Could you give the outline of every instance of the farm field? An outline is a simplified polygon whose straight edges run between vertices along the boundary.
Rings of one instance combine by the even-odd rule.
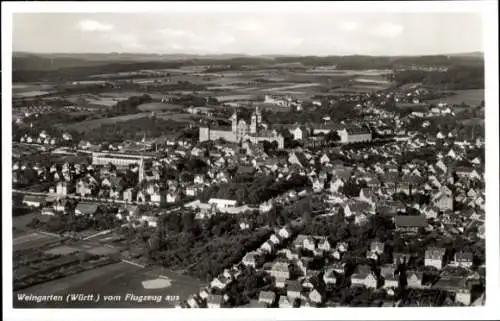
[[[182,106],[173,104],[167,104],[159,102],[151,102],[153,103],[148,103],[142,104],[138,106],[138,109],[142,111],[160,111],[165,110],[178,109],[183,108]]]
[[[464,102],[469,105],[474,106],[478,106],[481,101],[485,99],[484,89],[474,89],[470,90],[461,90],[453,91],[454,94],[448,97],[444,97],[442,98],[429,101],[429,103],[435,104],[440,103],[447,103],[452,105],[454,104],[458,105]]]
[[[158,267],[143,268],[123,262],[119,262],[49,282],[31,287],[16,293],[31,293],[37,295],[45,295],[49,294],[62,295],[69,293],[98,293],[102,295],[119,295],[123,297],[128,293],[132,293],[137,296],[145,295],[178,296],[182,299],[186,299],[189,295],[197,292],[202,285],[202,282],[194,278],[177,274]],[[45,303],[37,304],[36,307],[49,308],[53,307],[66,308],[74,307],[85,308],[135,308],[139,307],[158,308],[172,307],[176,302],[168,302],[163,299],[161,303],[151,302],[136,303],[122,300],[121,302],[106,303],[102,302],[82,303],[78,304],[70,303]],[[162,288],[146,288],[143,282],[151,282],[160,277],[165,277],[167,286]],[[14,306],[28,308],[36,305],[20,302],[15,299]]]
[[[38,232],[34,232],[26,234],[17,237],[13,239],[13,251],[24,250],[42,247],[51,244],[55,244],[59,242],[59,237],[52,235],[42,233]]]
[[[226,95],[216,96],[216,99],[220,102],[226,102],[244,100],[253,100],[257,98],[257,95],[247,94],[236,94],[234,95]]]
[[[44,84],[28,83],[20,83],[12,85],[12,93],[13,98],[25,98],[34,97],[47,94],[52,92],[53,86]]]
[[[104,124],[113,124],[118,122],[141,118],[150,116],[150,113],[146,112],[141,113],[132,114],[113,117],[82,121],[82,122],[66,124],[60,124],[56,125],[59,129],[63,130],[72,129],[82,133],[90,131],[99,127]]]

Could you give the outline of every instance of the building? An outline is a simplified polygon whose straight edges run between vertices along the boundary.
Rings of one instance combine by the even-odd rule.
[[[293,136],[294,140],[303,140],[307,139],[308,135],[308,132],[306,128],[302,126],[298,126],[289,129],[290,134]]]
[[[27,206],[32,207],[38,207],[36,208],[42,207],[45,203],[45,199],[43,196],[27,195],[25,196],[24,197],[22,203]]]
[[[400,232],[411,233],[417,233],[420,228],[425,228],[427,225],[427,220],[425,215],[396,215],[394,223],[395,221],[396,230]]]
[[[97,152],[92,152],[92,165],[107,165],[111,163],[117,167],[127,167],[134,164],[140,164],[142,159],[150,159],[152,156],[142,155],[138,155],[117,153]]]
[[[262,122],[262,114],[257,106],[255,110],[252,114],[250,120],[238,119],[238,114],[234,113],[231,117],[231,127],[219,127],[201,126],[199,130],[199,142],[208,141],[214,141],[221,139],[231,142],[235,142],[237,143],[245,141],[249,141],[254,144],[265,141],[277,143],[279,149],[284,149],[284,137],[275,130],[270,131],[266,129],[266,126]]]
[[[72,183],[64,181],[65,182],[58,182],[56,186],[56,194],[61,195],[67,195],[72,193],[75,191],[75,187]]]
[[[377,288],[377,279],[373,272],[372,272],[370,267],[366,265],[359,265],[356,269],[356,270],[351,277],[351,285],[354,286],[362,286],[368,288]]]
[[[445,260],[445,255],[446,251],[444,248],[440,248],[430,247],[432,248],[428,248],[425,252],[425,260],[424,262],[425,266],[432,266],[439,270],[444,266]]]
[[[271,104],[275,106],[288,109],[292,107],[295,103],[293,98],[291,96],[275,95],[265,95],[264,99],[264,103],[267,104]]]
[[[341,130],[338,130],[337,133],[339,135],[341,144],[342,143],[351,143],[364,142],[368,142],[372,140],[372,136],[371,132],[367,129],[362,127],[348,127]]]
[[[263,303],[269,306],[273,305],[276,300],[276,295],[274,292],[268,291],[262,291],[259,293],[259,297],[258,301]]]
[[[216,208],[220,209],[227,208],[231,208],[236,207],[237,203],[237,201],[236,200],[222,199],[218,199],[212,198],[208,200],[208,204],[216,206]]]
[[[454,263],[458,266],[469,268],[473,265],[473,256],[472,252],[468,251],[460,251],[454,254]]]

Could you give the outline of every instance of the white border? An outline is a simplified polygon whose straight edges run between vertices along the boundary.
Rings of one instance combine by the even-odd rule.
[[[263,320],[268,319],[289,320],[312,319],[316,320],[339,319],[371,320],[428,319],[494,319],[500,317],[498,304],[500,296],[499,265],[500,244],[499,239],[499,205],[498,190],[499,167],[498,152],[499,145],[498,116],[498,5],[496,1],[429,1],[424,2],[330,2],[266,2],[239,3],[231,2],[176,2],[170,3],[134,2],[18,2],[2,3],[2,149],[3,243],[3,275],[4,279],[3,296],[4,316],[6,321],[31,320],[103,320],[118,319],[123,320],[160,319],[199,319],[201,312],[204,320]],[[323,309],[249,309],[246,313],[241,309],[227,309],[220,311],[210,309],[200,310],[186,309],[182,310],[144,309],[124,310],[120,309],[94,310],[30,310],[12,309],[12,225],[11,170],[11,95],[12,12],[158,12],[162,11],[177,12],[227,12],[246,11],[299,12],[312,11],[389,12],[478,12],[484,17],[484,45],[486,73],[486,221],[487,298],[485,307],[463,308],[343,308]]]

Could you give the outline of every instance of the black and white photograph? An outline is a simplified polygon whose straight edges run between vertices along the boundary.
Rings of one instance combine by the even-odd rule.
[[[147,309],[169,319],[185,314],[210,317],[220,307],[238,319],[252,316],[240,308],[258,308],[260,318],[288,311],[279,318],[313,318],[318,310],[328,310],[322,317],[355,318],[352,312],[365,307],[364,319],[402,307],[433,316],[432,307],[450,307],[454,314],[442,317],[494,317],[499,292],[498,121],[498,3],[491,1],[447,1],[432,10],[432,2],[303,3],[158,3],[72,3],[19,3],[2,16],[2,48],[2,106],[3,202],[4,298],[12,320],[23,311],[35,317],[40,309],[54,309],[81,319],[94,310],[128,309],[119,316],[130,317],[128,310]],[[399,319],[419,315],[401,311]]]

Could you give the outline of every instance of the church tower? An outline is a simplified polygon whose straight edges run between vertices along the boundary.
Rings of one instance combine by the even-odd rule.
[[[233,134],[235,134],[236,135],[238,127],[237,124],[237,114],[238,113],[234,112],[230,119],[232,123],[232,130]]]
[[[251,119],[250,130],[250,134],[256,134],[257,132],[257,116],[255,112],[253,114],[252,112]]]
[[[260,110],[258,106],[256,106],[255,111],[255,113],[257,117],[257,126],[260,126],[262,123],[262,115]]]
[[[140,184],[144,179],[144,159],[145,158],[141,157],[139,165],[138,178],[138,183]]]

